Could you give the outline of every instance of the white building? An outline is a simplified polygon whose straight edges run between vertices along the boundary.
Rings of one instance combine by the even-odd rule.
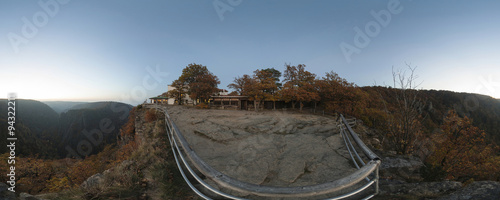
[[[193,100],[188,96],[190,95],[185,94],[183,98],[183,104],[193,104]],[[228,95],[228,91],[224,89],[219,89],[219,92],[213,95],[218,96],[226,96]],[[177,99],[173,98],[168,98],[167,103],[168,105],[172,105],[176,104]],[[167,92],[171,91],[176,89],[177,88],[171,85],[168,85]]]
[[[181,100],[183,100],[183,104],[193,104],[193,100],[189,97],[189,95],[185,94],[187,95],[184,95],[183,99]],[[176,104],[177,99],[173,98],[168,98],[168,105],[172,105]],[[172,91],[170,90],[174,90],[177,88],[171,85],[168,85],[167,92]]]

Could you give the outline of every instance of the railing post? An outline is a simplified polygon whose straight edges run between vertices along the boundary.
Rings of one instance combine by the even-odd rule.
[[[376,182],[375,185],[376,183],[375,188],[375,194],[376,196],[379,192],[379,170],[380,166],[377,166],[376,170],[375,171],[375,177],[376,175],[375,180]]]

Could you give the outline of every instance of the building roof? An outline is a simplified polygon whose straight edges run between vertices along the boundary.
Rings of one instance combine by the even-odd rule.
[[[152,98],[148,98],[151,99],[170,99],[167,97],[150,97]]]
[[[211,98],[248,98],[248,96],[233,96],[225,95],[221,95],[219,96],[211,96]]]

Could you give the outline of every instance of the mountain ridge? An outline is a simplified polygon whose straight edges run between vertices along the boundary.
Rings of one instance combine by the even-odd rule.
[[[17,153],[21,155],[37,155],[43,157],[63,157],[67,155],[67,151],[66,147],[69,146],[74,149],[78,149],[78,144],[88,139],[84,134],[95,129],[99,130],[104,120],[104,123],[113,125],[113,130],[105,135],[99,145],[95,146],[91,152],[93,154],[101,150],[106,144],[115,143],[116,138],[119,134],[119,129],[125,122],[128,116],[128,112],[132,109],[132,105],[118,102],[98,102],[78,104],[78,107],[59,114],[50,106],[40,101],[28,99],[16,99],[16,121],[15,126],[19,147]],[[0,113],[0,128],[7,131],[7,99],[0,99],[0,110],[6,111]],[[0,145],[6,145],[6,140],[1,140]],[[6,152],[6,149],[1,149],[0,154]],[[71,105],[76,102],[70,102]]]
[[[41,101],[41,102],[46,104],[59,114],[66,111],[72,107],[76,105],[88,103],[90,102],[67,101]]]

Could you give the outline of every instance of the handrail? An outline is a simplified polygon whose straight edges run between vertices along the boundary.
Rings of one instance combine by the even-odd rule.
[[[194,166],[197,169],[204,175],[212,180],[220,186],[239,192],[265,197],[309,197],[337,192],[351,187],[359,183],[364,179],[368,179],[368,183],[357,189],[347,194],[333,198],[331,199],[342,199],[356,194],[366,189],[375,183],[378,189],[378,169],[381,162],[375,154],[370,151],[354,133],[348,125],[346,126],[356,143],[363,149],[363,145],[367,148],[367,152],[364,151],[371,160],[367,163],[363,163],[362,167],[357,166],[358,170],[340,179],[333,181],[320,184],[295,187],[285,187],[265,186],[239,181],[220,172],[211,167],[198,156],[188,143],[176,125],[170,117],[166,109],[161,109],[155,106],[155,108],[162,110],[165,114],[165,121],[169,135],[169,140],[172,139],[171,144],[175,146],[177,151],[172,152],[177,153],[188,170],[195,178],[202,185],[211,191],[226,198],[237,199],[241,199],[216,190],[205,183],[194,173],[184,158],[179,148],[179,143],[182,148],[184,153]],[[370,181],[367,177],[375,171],[376,179]],[[175,156],[179,169],[183,171],[178,162],[177,156]],[[375,159],[371,159],[368,155],[372,155]],[[342,120],[345,122],[345,118],[341,115]]]
[[[177,165],[178,169],[179,169],[182,176],[185,181],[188,185],[195,193],[201,197],[206,200],[210,200],[212,199],[205,195],[204,194],[194,187],[194,185],[190,182],[182,169],[182,168],[178,160],[177,154],[174,148],[173,141],[175,142],[174,140],[170,138],[170,134],[168,138],[171,145],[173,155]],[[180,155],[180,152],[179,153]]]
[[[243,182],[227,176],[211,167],[205,162],[194,152],[178,129],[174,122],[169,120],[173,127],[175,135],[179,141],[181,146],[184,150],[188,158],[200,172],[211,179],[215,182],[220,185],[239,192],[249,193],[260,196],[273,197],[305,197],[331,193],[347,188],[354,185],[373,172],[381,162],[371,162],[357,171],[341,179],[331,182],[316,185],[296,187],[282,187],[264,186]],[[170,120],[170,117],[167,112],[166,115]]]
[[[348,123],[347,121],[341,113],[340,115],[342,121],[346,127],[351,136],[355,142],[361,149],[366,156],[371,160],[379,160],[381,159],[366,146],[352,129],[351,127],[347,125]]]
[[[362,150],[365,155],[372,161],[381,161],[379,157],[374,153],[362,142],[358,136],[352,129],[349,123],[341,113],[340,118],[340,133],[344,140],[345,144],[353,162],[358,169],[360,168],[356,160],[353,156],[353,151],[360,163],[365,167],[365,163],[356,150],[353,145],[349,137],[350,135],[355,142]],[[375,181],[375,193],[365,198],[365,199],[369,199],[378,194],[379,190],[379,184],[378,186],[379,178],[378,167],[377,167],[374,179],[371,180],[367,177],[364,178],[370,183]],[[349,133],[349,136],[346,132],[346,128]],[[360,189],[358,192],[362,191]],[[353,193],[355,192],[351,192],[351,194]]]
[[[176,153],[177,155],[178,153],[181,160],[187,169],[194,178],[202,185],[209,190],[219,195],[230,199],[239,200],[245,200],[245,199],[233,196],[222,192],[217,190],[202,180],[192,169],[188,164],[186,161],[179,148],[176,141],[175,141],[173,133],[172,128],[168,122],[167,115],[165,118],[165,122],[167,126],[168,136],[177,165],[183,176],[184,177],[184,173],[178,161]],[[195,188],[191,187],[192,185],[188,179],[184,178],[185,182],[187,182],[193,191],[199,195],[203,198],[207,199],[211,199],[202,194],[198,194],[200,192]],[[175,149],[178,151],[173,150],[175,145]]]

